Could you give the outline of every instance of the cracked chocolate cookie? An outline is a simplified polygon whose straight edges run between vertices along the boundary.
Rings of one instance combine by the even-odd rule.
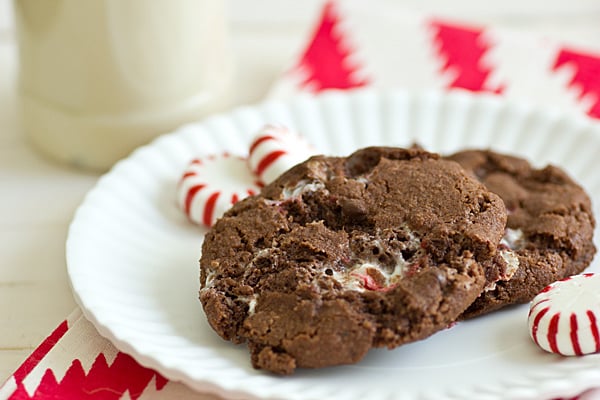
[[[360,150],[345,158],[316,156],[292,168],[262,190],[260,194],[236,203],[207,233],[202,247],[200,299],[210,325],[223,339],[248,344],[253,366],[280,374],[289,374],[299,367],[314,368],[358,362],[373,347],[394,347],[425,338],[448,326],[476,299],[495,272],[498,245],[504,233],[506,214],[502,200],[469,175],[456,163],[419,149],[373,147]]]
[[[516,261],[512,273],[488,287],[466,311],[462,317],[468,318],[496,310],[507,305],[528,302],[541,290],[552,282],[583,271],[590,263],[596,250],[592,240],[595,223],[590,200],[584,189],[580,186],[562,170],[554,166],[537,169],[531,166],[528,161],[517,157],[484,150],[465,150],[446,158],[459,163],[491,191],[499,195],[505,203],[508,215],[506,231],[500,247]]]

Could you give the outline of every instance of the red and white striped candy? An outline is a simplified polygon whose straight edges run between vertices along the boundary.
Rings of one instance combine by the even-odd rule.
[[[271,182],[288,169],[315,154],[315,150],[303,137],[291,132],[285,127],[281,126],[267,125],[257,133],[250,147],[248,161],[249,168],[257,175],[265,185]]]
[[[201,159],[193,159],[184,172],[178,185],[177,192],[178,203],[180,207],[192,222],[210,227],[216,220],[236,202],[248,196],[258,193],[262,185],[257,181],[255,176],[247,169],[247,159],[236,156],[230,156],[227,152],[220,155],[211,155]]]
[[[529,332],[531,337],[538,346],[549,352],[564,355],[582,355],[600,352],[600,274],[586,273],[588,274],[575,275],[553,283],[541,291],[533,300],[531,304],[528,319]]]

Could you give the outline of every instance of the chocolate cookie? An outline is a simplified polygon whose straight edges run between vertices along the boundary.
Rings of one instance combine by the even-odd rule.
[[[516,257],[517,267],[512,275],[488,287],[463,315],[468,318],[489,312],[510,304],[529,302],[541,290],[552,282],[583,271],[590,263],[596,251],[592,238],[595,224],[590,200],[585,191],[562,170],[554,166],[548,166],[542,169],[535,169],[524,159],[490,151],[468,150],[446,157],[459,163],[490,190],[500,196],[505,203],[508,215],[507,227],[501,246],[509,257]]]
[[[453,322],[482,291],[504,232],[506,214],[501,199],[471,177],[456,163],[419,149],[365,148],[345,158],[316,156],[292,168],[262,190],[260,195],[250,197],[234,205],[206,235],[202,249],[200,298],[210,325],[222,337],[235,343],[248,342],[253,366],[281,374],[291,374],[297,366],[313,368],[358,362],[372,347],[393,347],[425,338]]]

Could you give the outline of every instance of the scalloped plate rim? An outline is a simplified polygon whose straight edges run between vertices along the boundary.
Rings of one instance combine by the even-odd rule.
[[[432,98],[444,101],[463,101],[471,105],[476,104],[485,108],[492,104],[499,107],[506,107],[511,112],[521,112],[528,114],[534,112],[569,121],[600,133],[600,125],[586,117],[573,113],[568,113],[558,109],[540,108],[529,102],[515,102],[493,95],[472,94],[465,92],[443,92],[435,90],[429,91],[409,92],[401,90],[379,91],[369,89],[349,92],[333,91],[316,96],[310,95],[302,95],[288,101],[270,100],[254,106],[243,106],[226,113],[216,115],[195,123],[185,125],[173,132],[160,136],[149,144],[141,147],[133,152],[130,156],[116,164],[108,173],[101,177],[95,187],[89,192],[76,212],[69,229],[66,245],[68,277],[75,299],[81,307],[85,317],[91,321],[101,334],[111,340],[118,349],[134,356],[141,364],[155,369],[170,379],[183,382],[196,389],[231,398],[262,398],[259,389],[246,390],[234,384],[230,385],[216,383],[164,362],[160,355],[152,354],[140,348],[132,338],[124,337],[119,327],[107,321],[95,307],[90,305],[85,293],[80,290],[78,272],[73,257],[74,246],[78,243],[72,232],[82,228],[80,221],[82,213],[89,212],[89,204],[94,201],[94,197],[106,191],[109,184],[115,180],[124,179],[121,175],[138,164],[143,157],[160,150],[171,142],[179,142],[189,131],[201,129],[215,122],[230,119],[232,115],[270,109],[274,107],[292,108],[304,102],[315,104],[322,112],[323,104],[329,102],[354,101],[362,96],[381,98],[397,95],[411,100],[418,99],[426,102]],[[528,396],[568,395],[591,387],[600,377],[600,359],[593,364],[598,369],[574,376],[579,377],[578,388],[555,388],[551,385],[539,385],[537,389],[531,389]],[[279,394],[282,398],[299,399],[299,395]],[[508,393],[504,390],[501,394],[488,392],[485,394],[503,397]],[[454,398],[451,394],[441,393],[449,399]],[[410,399],[422,398],[422,393]],[[478,395],[475,390],[471,395]]]

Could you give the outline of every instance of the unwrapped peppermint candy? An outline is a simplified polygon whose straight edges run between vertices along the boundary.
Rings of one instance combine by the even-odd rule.
[[[546,351],[567,356],[590,354],[600,352],[600,274],[588,273],[569,277],[553,283],[541,291],[533,300],[531,304],[528,318],[529,332],[531,337],[537,345]]]
[[[238,201],[250,195],[258,193],[262,185],[258,182],[256,177],[247,169],[247,160],[242,157],[229,155],[227,152],[219,155],[212,155],[192,160],[183,174],[177,188],[177,197],[179,206],[192,222],[210,227],[222,214]]]
[[[302,137],[292,132],[285,127],[276,125],[267,125],[258,132],[251,144],[249,152],[248,163],[250,170],[257,175],[263,184],[268,184],[274,180],[285,171],[315,154],[315,149]]]

